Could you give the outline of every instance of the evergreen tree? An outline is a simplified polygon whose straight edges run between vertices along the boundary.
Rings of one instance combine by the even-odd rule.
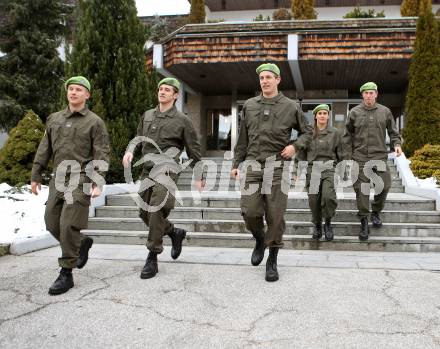
[[[156,15],[154,20],[152,24],[147,30],[149,31],[147,35],[148,39],[154,42],[158,42],[170,33],[170,26],[166,18],[163,18],[157,15]]]
[[[417,24],[416,37],[414,50],[409,71],[409,83],[406,98],[406,104],[405,127],[403,131],[404,145],[404,150],[407,156],[411,156],[415,150],[420,148],[427,143],[434,144],[440,144],[440,39],[439,24],[432,13],[431,0],[421,0],[420,15]]]
[[[205,23],[205,19],[206,15],[205,10],[205,5],[204,0],[191,0],[191,5],[189,17],[189,23]]]
[[[105,120],[109,132],[111,143],[111,149],[109,169],[107,176],[107,183],[124,182],[123,170],[121,160],[129,142],[134,137],[140,117],[145,110],[152,107],[155,101],[156,87],[154,83],[149,83],[145,66],[145,54],[143,49],[146,39],[146,32],[145,28],[138,19],[134,0],[80,0],[79,5],[80,13],[72,52],[70,56],[69,75],[83,75],[90,80],[92,87],[89,107]]]
[[[314,9],[314,0],[292,0],[291,3],[292,17],[295,19],[299,20],[316,19],[317,17],[316,13]]]
[[[420,0],[403,0],[400,10],[402,16],[405,17],[417,17],[419,12],[419,8],[418,10]]]
[[[17,126],[10,130],[9,137],[0,152],[0,182],[6,182],[11,185],[29,183],[31,175],[32,163],[40,141],[44,133],[44,125],[39,117],[33,111],[28,110],[22,120],[20,120]]]
[[[59,88],[63,75],[63,63],[60,58],[57,49],[61,43],[62,37],[65,31],[64,20],[68,8],[61,1],[45,0],[19,0],[15,1],[7,0],[2,3],[3,24],[0,29],[0,49],[5,55],[0,58],[0,94],[2,101],[0,105],[0,128],[9,129],[16,125],[27,109],[32,109],[44,119],[52,112],[59,97]]]

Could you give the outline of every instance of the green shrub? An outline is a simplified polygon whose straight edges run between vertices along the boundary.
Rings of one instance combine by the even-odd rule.
[[[39,144],[43,136],[45,127],[41,120],[32,110],[28,110],[22,120],[20,120],[17,126],[10,131],[8,139],[0,152],[0,182],[5,182],[13,186],[19,184],[29,183],[30,179],[33,160]]]
[[[260,14],[255,18],[254,17],[253,21],[269,21],[271,20],[270,16],[267,16],[266,18],[261,14]]]
[[[437,183],[440,179],[440,145],[436,145],[426,144],[422,148],[415,151],[413,156],[410,158],[411,162],[410,166],[415,176],[422,179],[432,177],[434,176],[437,180]]]
[[[343,18],[381,18],[385,17],[384,11],[378,12],[376,13],[374,9],[368,9],[368,11],[363,10],[358,6],[357,6],[350,12],[343,16]]]
[[[289,20],[292,18],[292,14],[291,13],[288,9],[284,8],[277,9],[279,10],[274,11],[272,17],[274,21],[283,20]]]

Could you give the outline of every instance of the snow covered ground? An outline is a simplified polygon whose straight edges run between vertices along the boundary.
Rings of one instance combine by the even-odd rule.
[[[12,187],[5,183],[0,183],[0,243],[10,243],[17,240],[49,234],[45,229],[44,218],[45,203],[48,196],[48,186],[43,186],[38,196],[32,195],[30,190],[30,186],[25,186],[19,189]]]
[[[434,177],[432,177],[424,179],[420,179],[416,177],[416,180],[420,187],[423,188],[429,188],[433,189],[438,188],[438,186]]]

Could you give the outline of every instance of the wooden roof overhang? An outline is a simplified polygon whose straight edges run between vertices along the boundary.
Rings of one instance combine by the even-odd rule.
[[[297,89],[287,59],[289,34],[299,34],[298,59],[304,87],[307,90],[347,89],[354,92],[363,81],[377,81],[382,91],[399,92],[406,88],[409,64],[415,39],[416,19],[369,19],[363,20],[320,21],[291,21],[244,23],[229,23],[188,25],[171,34],[163,40],[164,68],[199,92],[210,94],[230,93],[234,88],[241,92],[250,92],[258,89],[258,81],[255,71],[256,67],[263,62],[274,62],[280,66],[282,79],[280,89]],[[147,54],[147,67],[152,67],[152,49]]]

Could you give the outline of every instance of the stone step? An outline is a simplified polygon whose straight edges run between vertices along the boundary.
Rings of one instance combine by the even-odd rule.
[[[210,183],[214,183],[219,186],[220,182],[223,186],[235,187],[236,185],[238,189],[240,186],[240,181],[233,180],[228,178],[225,180],[221,181],[217,178],[216,180],[210,179],[206,182]],[[178,186],[179,185],[189,185],[195,181],[192,178],[188,177],[189,178],[184,178],[180,177],[177,181]],[[401,187],[402,185],[402,180],[400,179],[392,179],[391,183],[392,187]],[[296,183],[292,182],[291,186],[294,187]]]
[[[232,164],[233,160],[231,159],[225,159],[222,157],[204,157],[203,156],[202,161],[213,162],[218,165],[225,163],[229,165]],[[387,162],[388,166],[397,166],[393,163],[395,162],[391,159],[388,159]],[[185,161],[187,161],[186,159]]]
[[[237,220],[241,219],[241,212],[240,208],[208,208],[186,207],[176,207],[170,214],[170,219],[195,219],[200,220],[204,219],[213,220],[228,220],[232,219]],[[384,222],[391,223],[440,223],[440,212],[434,211],[384,211],[381,215]],[[96,217],[129,218],[138,218],[138,208],[134,206],[104,206],[96,208]],[[303,221],[307,222],[311,220],[311,213],[309,209],[287,209],[285,217],[289,221]],[[357,210],[337,210],[336,215],[333,219],[334,222],[357,221]]]
[[[240,197],[239,193],[232,192],[228,193],[222,193],[218,195],[214,195],[214,193],[209,193],[209,196],[202,196],[201,201],[196,201],[186,193],[182,193],[182,206],[176,201],[176,207],[180,206],[189,207],[221,207],[225,208],[240,207]],[[384,210],[422,211],[429,211],[435,210],[435,201],[423,198],[405,194],[395,194],[392,193],[388,196]],[[106,204],[110,206],[137,206],[133,198],[136,194],[123,194],[119,195],[111,195],[106,197]],[[288,204],[288,208],[297,208],[304,209],[308,208],[308,201],[306,193],[297,193],[294,195],[289,194]],[[353,194],[347,193],[342,199],[338,194],[338,209],[354,209],[356,206],[356,200]]]
[[[220,167],[219,169],[215,170],[206,170],[205,173],[205,177],[213,178],[217,178],[217,179],[221,178],[225,179],[230,178],[230,171],[224,172],[226,171],[221,171]],[[179,173],[179,177],[182,178],[192,178],[193,176],[193,169],[189,168],[188,170],[188,168]],[[395,167],[391,168],[390,167],[390,172],[393,179],[398,179],[400,178],[396,168]]]
[[[359,241],[358,236],[335,236],[334,240],[330,242],[324,240],[318,241],[312,240],[310,236],[304,235],[290,235],[286,234],[283,238],[284,244],[284,248],[300,250],[332,250],[365,251],[404,252],[440,252],[440,237],[423,237],[419,238],[403,237],[392,237],[372,236],[366,241]],[[250,234],[230,233],[218,233],[206,232],[200,233],[188,232],[187,237],[183,242],[183,246],[222,247],[235,247],[250,248],[249,255],[250,256],[255,243]],[[133,231],[93,230],[89,229],[82,232],[94,238],[95,243],[108,244],[146,244],[147,236],[145,232]],[[164,237],[164,244],[169,245],[170,241],[168,237]],[[182,253],[186,253],[184,248]]]
[[[384,223],[381,229],[377,229],[371,228],[372,235],[378,235],[386,237],[440,237],[440,223],[434,223],[427,224],[419,223]],[[238,233],[247,233],[243,220],[213,220],[175,219],[171,219],[176,225],[188,231],[195,232]],[[148,231],[147,227],[140,218],[122,218],[100,217],[94,217],[89,219],[89,224],[88,229],[97,230],[145,231]],[[303,221],[286,221],[286,234],[291,235],[311,235],[313,232],[313,224]],[[337,222],[333,223],[334,231],[335,235],[342,236],[357,236],[360,224],[356,221],[351,222]]]
[[[219,187],[219,185],[215,185],[214,187],[209,189],[210,192],[221,191],[227,191],[232,192],[234,191],[239,193],[240,191],[239,187],[236,188],[232,185],[228,187],[224,187],[224,186]],[[177,189],[184,191],[188,191],[195,190],[193,186],[189,184],[180,184],[178,183],[177,187],[179,188]],[[403,186],[392,186],[389,191],[391,193],[404,193],[405,190]],[[354,193],[354,191],[352,187],[346,187],[348,188],[343,188],[343,191],[347,193]],[[300,192],[306,192],[306,188],[302,187]],[[297,191],[300,189],[293,189],[292,187],[291,192]],[[208,191],[208,189],[205,190]]]

